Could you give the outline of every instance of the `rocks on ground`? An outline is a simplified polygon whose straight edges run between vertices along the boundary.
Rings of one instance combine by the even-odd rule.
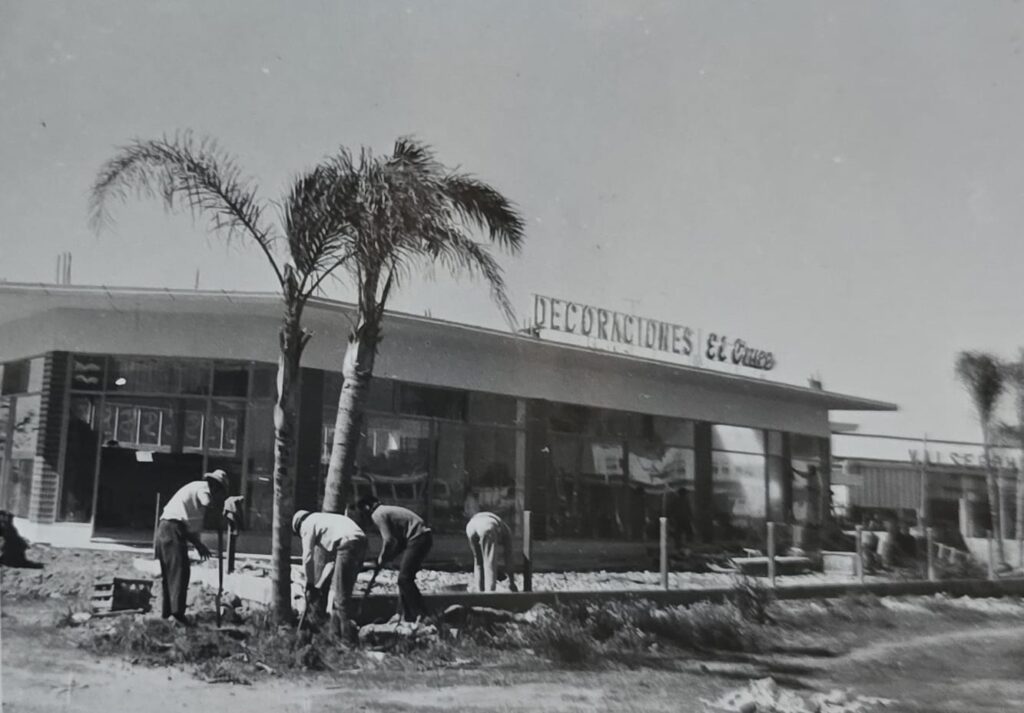
[[[867,713],[879,706],[885,707],[894,702],[884,699],[859,696],[849,691],[835,690],[825,693],[816,693],[805,697],[793,691],[779,687],[775,680],[769,677],[752,681],[745,687],[731,691],[714,701],[702,700],[709,712],[736,713]]]

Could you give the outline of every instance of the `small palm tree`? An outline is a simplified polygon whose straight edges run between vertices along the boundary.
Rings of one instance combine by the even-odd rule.
[[[502,270],[488,248],[470,237],[473,230],[482,231],[492,244],[516,254],[523,243],[524,224],[513,205],[493,187],[469,175],[451,170],[438,163],[429,147],[411,138],[399,138],[390,156],[376,156],[364,148],[356,159],[343,149],[334,161],[338,215],[343,215],[347,226],[342,242],[352,258],[346,265],[357,290],[357,319],[349,334],[342,370],[344,380],[339,400],[323,506],[325,511],[342,512],[350,489],[365,408],[388,299],[404,280],[418,269],[440,264],[451,272],[482,276],[489,285],[492,297],[511,324],[514,320],[513,309],[506,293]]]
[[[994,469],[989,458],[994,426],[993,418],[998,400],[1005,388],[1005,375],[997,358],[985,352],[964,351],[958,355],[955,368],[957,376],[970,395],[975,408],[982,431],[985,469],[992,529],[997,542],[997,556],[1000,564],[1005,564],[1005,555],[1001,530],[1002,515],[1001,508],[1001,495]]]
[[[346,257],[333,220],[331,196],[333,169],[320,165],[296,177],[280,206],[281,226],[275,227],[266,220],[268,205],[258,197],[253,181],[243,177],[233,157],[221,150],[213,140],[196,141],[188,131],[170,138],[134,141],[118,149],[100,170],[91,190],[91,225],[98,231],[109,222],[108,204],[113,200],[125,201],[132,194],[161,200],[169,209],[187,208],[195,218],[207,217],[209,229],[229,240],[243,238],[262,250],[279,285],[284,311],[279,334],[280,350],[274,418],[275,430],[272,539],[274,614],[281,620],[291,620],[290,520],[294,507],[296,456],[296,397],[301,355],[312,334],[302,327],[302,313],[309,299],[316,294],[323,280],[343,264]]]

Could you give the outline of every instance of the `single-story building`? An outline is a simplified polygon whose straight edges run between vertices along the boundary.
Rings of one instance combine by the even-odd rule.
[[[829,411],[895,410],[893,404],[767,380],[762,374],[776,363],[774,355],[717,337],[649,320],[538,297],[535,328],[517,334],[400,313],[387,314],[355,479],[355,490],[418,510],[438,535],[438,557],[451,547],[463,551],[466,517],[481,509],[497,512],[519,529],[523,511],[530,509],[538,556],[581,564],[642,556],[647,541],[656,540],[659,516],[668,517],[676,541],[759,540],[766,519],[816,526],[826,518],[831,468]],[[12,511],[31,540],[71,543],[97,538],[148,541],[160,506],[180,485],[216,467],[229,472],[233,491],[245,495],[251,523],[243,548],[268,551],[272,499],[273,423],[280,300],[275,294],[3,283],[0,287],[0,507]],[[320,501],[341,379],[339,372],[353,305],[317,298],[305,312],[305,323],[315,334],[304,355],[299,406],[297,504],[315,509]],[[709,361],[734,359],[734,371],[594,348],[601,337],[627,345],[632,336],[671,355],[696,347]],[[592,333],[580,344],[551,338],[586,322],[589,313]],[[735,372],[748,366],[760,370],[761,378]]]

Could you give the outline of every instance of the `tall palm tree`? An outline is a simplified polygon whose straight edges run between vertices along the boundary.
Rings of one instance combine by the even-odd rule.
[[[195,219],[206,217],[209,229],[228,241],[241,238],[255,244],[265,256],[278,283],[284,309],[279,335],[279,356],[274,420],[275,436],[274,453],[272,549],[273,610],[278,619],[291,620],[290,520],[294,507],[294,492],[297,391],[302,353],[312,333],[302,327],[303,309],[325,279],[341,266],[346,258],[333,218],[332,167],[321,165],[296,176],[280,205],[280,226],[267,221],[268,204],[259,198],[253,180],[243,177],[235,159],[210,139],[195,140],[190,131],[154,140],[136,140],[122,147],[101,167],[90,193],[90,223],[98,233],[110,220],[109,205],[112,200],[124,201],[132,195],[160,199],[168,209],[188,209]]]
[[[491,296],[512,325],[515,316],[505,288],[502,269],[485,245],[472,239],[472,232],[481,231],[492,244],[516,254],[524,239],[524,222],[511,202],[492,187],[470,175],[448,169],[437,161],[430,147],[412,138],[399,138],[389,156],[377,156],[363,148],[357,159],[343,149],[333,162],[337,184],[338,214],[344,215],[348,228],[342,241],[352,258],[346,265],[357,290],[357,316],[349,335],[342,367],[343,383],[339,399],[323,507],[328,512],[342,512],[350,488],[363,419],[388,298],[416,269],[438,264],[452,272],[481,276],[490,286]]]
[[[1004,437],[1010,439],[1016,439],[1022,455],[1024,452],[1024,348],[1019,353],[1018,361],[1004,364],[1005,379],[1010,383],[1014,391],[1017,421],[1015,424],[1003,424],[1000,430]],[[1024,462],[1018,461],[1015,468],[1016,474],[1015,525],[1014,533],[1019,542],[1024,526]],[[1024,553],[1018,553],[1018,562],[1024,561]]]
[[[1005,388],[1005,375],[997,358],[987,352],[965,351],[958,355],[955,368],[957,376],[970,395],[977,414],[983,437],[984,460],[990,513],[992,528],[997,544],[997,556],[1000,564],[1006,564],[1001,525],[1002,519],[1000,491],[990,457],[990,450],[993,433],[993,418],[998,400]]]

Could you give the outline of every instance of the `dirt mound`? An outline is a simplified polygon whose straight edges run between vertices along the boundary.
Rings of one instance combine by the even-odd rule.
[[[114,577],[139,578],[138,572],[132,568],[132,558],[139,556],[137,552],[110,551],[56,548],[42,545],[35,545],[29,549],[28,558],[43,565],[43,569],[0,568],[0,593],[6,598],[37,598],[53,596],[67,597],[90,596],[95,580]]]

